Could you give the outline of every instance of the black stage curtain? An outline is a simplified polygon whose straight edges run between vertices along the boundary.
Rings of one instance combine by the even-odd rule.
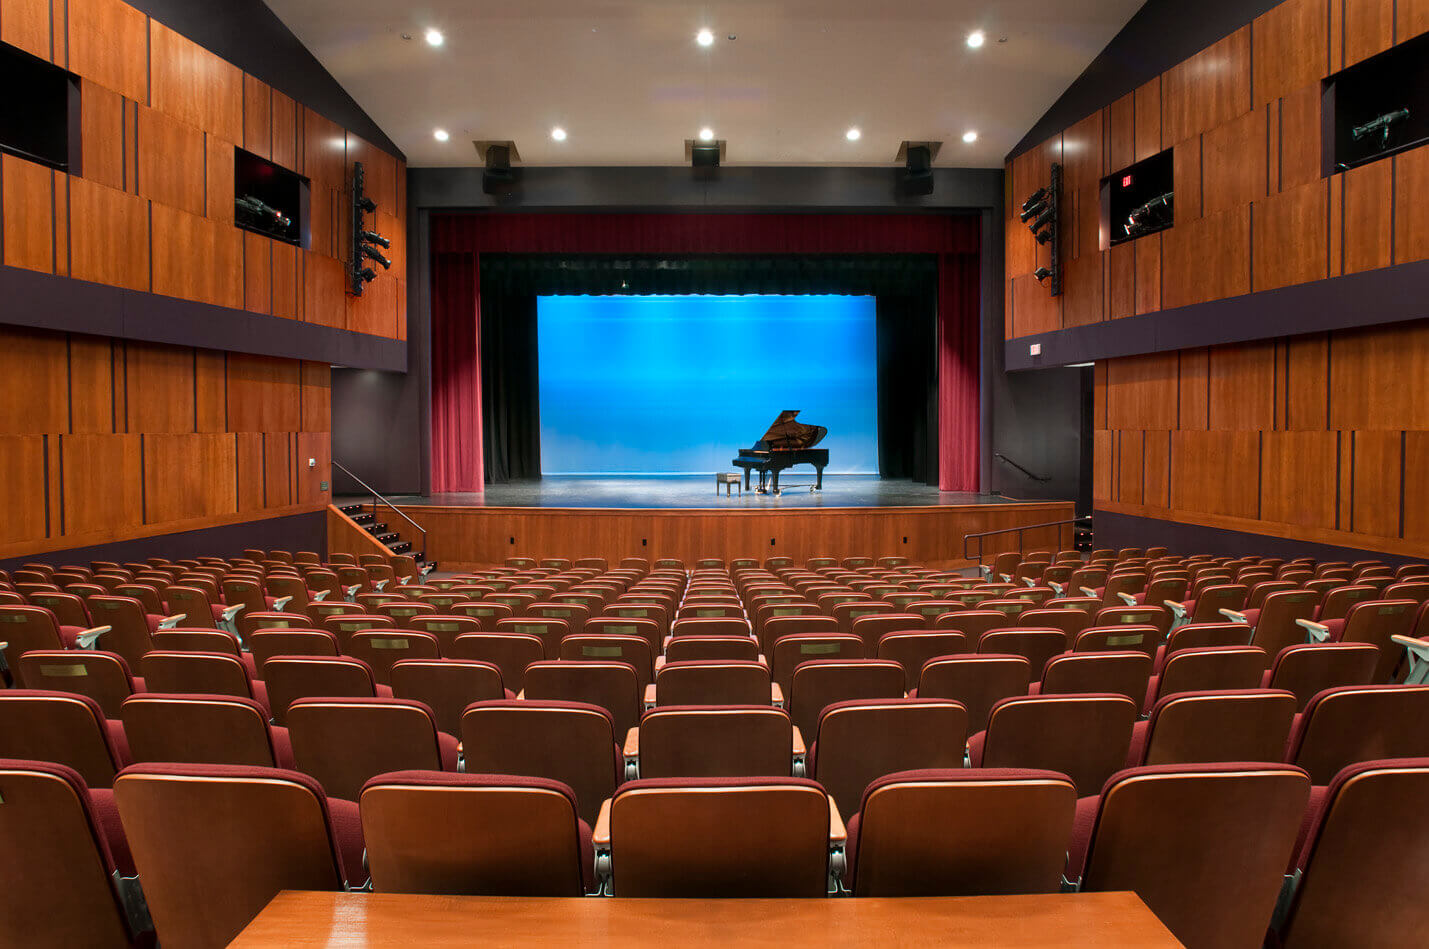
[[[937,257],[929,255],[643,257],[515,255],[484,254],[480,257],[483,448],[487,484],[541,477],[536,297],[559,294],[872,294],[877,300],[879,476],[938,484]],[[797,348],[797,338],[775,342]],[[730,445],[731,457],[745,445]],[[750,432],[751,445],[763,432]]]

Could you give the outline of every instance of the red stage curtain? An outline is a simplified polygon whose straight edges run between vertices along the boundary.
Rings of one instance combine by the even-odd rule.
[[[432,302],[432,490],[437,491],[480,491],[484,488],[479,331],[479,253],[660,254],[815,254],[906,253],[939,255],[939,485],[941,490],[978,490],[980,329],[979,222],[978,215],[622,213],[485,213],[434,215],[432,221],[433,279]]]
[[[432,290],[432,491],[437,492],[484,491],[481,394],[479,255],[472,253],[437,253],[433,255]]]

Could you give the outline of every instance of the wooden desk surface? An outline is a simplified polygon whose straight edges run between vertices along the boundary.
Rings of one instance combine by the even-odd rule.
[[[797,946],[937,945],[1019,947],[1172,947],[1181,945],[1136,895],[1128,892],[989,897],[807,900],[552,899],[283,891],[240,935],[232,947],[464,946],[492,943],[505,946],[692,946],[697,947],[762,946],[781,949]]]

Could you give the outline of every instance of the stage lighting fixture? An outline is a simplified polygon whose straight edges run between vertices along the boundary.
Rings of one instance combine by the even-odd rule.
[[[1048,206],[1041,213],[1033,223],[1029,227],[1035,233],[1041,231],[1054,218],[1056,211],[1055,207]]]
[[[386,269],[390,269],[391,261],[377,250],[378,246],[385,249],[390,247],[390,240],[375,232],[367,229],[365,225],[365,215],[376,211],[377,204],[364,194],[365,186],[364,165],[360,162],[354,162],[352,175],[351,250],[349,269],[351,292],[355,295],[361,295],[366,284],[376,278],[376,271],[365,265],[364,260],[373,260]]]
[[[1038,202],[1047,196],[1047,188],[1041,187],[1035,192],[1022,204],[1021,209],[1025,213]],[[1023,217],[1024,223],[1027,218]]]
[[[363,242],[377,245],[385,249],[390,248],[390,240],[376,233],[369,231],[363,231],[359,236]]]
[[[1050,183],[1044,187],[1040,187],[1023,202],[1020,218],[1023,223],[1031,222],[1028,226],[1038,245],[1050,244],[1049,262],[1047,266],[1037,268],[1033,274],[1040,283],[1046,283],[1052,297],[1061,294],[1061,272],[1058,241],[1059,219],[1058,209],[1060,201],[1062,170],[1060,164],[1052,163],[1050,170]]]
[[[1040,199],[1036,194],[1023,205],[1023,209],[1020,215],[1020,221],[1025,224],[1033,218],[1041,214],[1047,207],[1045,189],[1039,189]]]
[[[1035,270],[1033,275],[1037,279],[1039,283],[1043,281],[1052,274],[1052,271],[1045,267],[1040,267]]]

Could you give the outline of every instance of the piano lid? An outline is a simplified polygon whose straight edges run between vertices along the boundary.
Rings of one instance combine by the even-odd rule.
[[[761,440],[768,450],[799,450],[811,448],[819,443],[827,433],[827,429],[822,426],[808,425],[795,420],[800,410],[785,410],[780,413]]]

